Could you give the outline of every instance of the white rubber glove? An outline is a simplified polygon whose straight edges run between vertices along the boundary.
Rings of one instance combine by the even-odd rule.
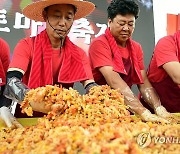
[[[168,112],[165,108],[164,106],[163,108],[162,104],[160,107],[159,105],[156,109],[155,107],[155,112],[158,116],[168,120],[171,122],[180,123],[180,117],[172,114]]]
[[[159,107],[155,108],[155,113],[159,116],[165,118],[171,117],[171,114],[161,105],[162,106],[157,106]]]
[[[0,118],[6,123],[7,127],[16,128],[22,128],[23,127],[16,119],[11,113],[9,109],[6,107],[4,106],[0,108]]]
[[[153,114],[148,110],[146,109],[140,116],[142,120],[147,121],[156,122],[160,122],[169,123],[169,121],[163,118],[156,116],[158,115]]]

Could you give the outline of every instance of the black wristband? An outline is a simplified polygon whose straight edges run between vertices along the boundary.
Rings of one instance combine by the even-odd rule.
[[[4,88],[5,90],[5,85],[1,86],[0,87],[0,95],[3,94]]]
[[[15,77],[19,79],[20,81],[22,79],[23,75],[21,72],[17,71],[8,71],[7,74],[7,82],[8,80],[9,79],[13,77]]]
[[[7,107],[11,106],[12,102],[12,100],[7,98],[2,94],[0,96],[0,107],[5,106]]]
[[[85,89],[91,85],[96,84],[95,82],[92,82],[88,83],[85,87]]]
[[[89,91],[93,86],[97,86],[99,85],[94,82],[90,82],[92,83],[89,83],[85,86],[86,94],[90,92]]]

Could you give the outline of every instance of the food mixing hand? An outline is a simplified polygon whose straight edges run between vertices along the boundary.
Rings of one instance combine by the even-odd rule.
[[[0,108],[0,118],[6,123],[7,127],[16,128],[22,128],[23,127],[16,119],[11,113],[9,109],[10,108],[8,108],[4,106]]]

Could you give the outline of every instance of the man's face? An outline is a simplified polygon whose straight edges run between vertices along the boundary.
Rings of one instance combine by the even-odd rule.
[[[46,23],[46,29],[51,36],[59,39],[60,36],[64,38],[69,32],[72,24],[73,24],[75,13],[74,7],[71,5],[63,4],[59,4],[61,5],[53,5],[49,7],[48,8],[46,12],[45,10],[44,16]]]
[[[135,26],[135,17],[133,15],[129,14],[123,16],[119,14],[112,20],[110,18],[108,21],[111,33],[115,39],[118,45],[123,46],[121,47],[125,47],[126,46],[126,42],[132,34],[134,30]]]

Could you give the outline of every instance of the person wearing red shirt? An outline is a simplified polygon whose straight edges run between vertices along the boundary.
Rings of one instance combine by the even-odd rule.
[[[0,87],[4,86],[6,83],[6,72],[7,72],[10,61],[10,49],[8,44],[4,39],[0,38]]]
[[[96,83],[101,85],[103,84],[107,84],[111,87],[120,91],[125,97],[125,103],[131,111],[136,113],[141,116],[142,119],[146,121],[159,121],[170,116],[171,116],[161,104],[157,95],[156,94],[149,81],[146,74],[143,61],[143,52],[140,44],[131,39],[131,37],[135,27],[135,21],[138,17],[139,8],[137,4],[132,0],[112,0],[107,10],[108,12],[108,24],[109,26],[106,30],[104,34],[94,39],[89,48],[89,57],[90,59],[94,77]],[[143,106],[139,100],[133,93],[130,88],[133,84],[137,84],[139,90],[146,101],[155,111],[156,115],[151,114],[151,112]]]
[[[18,102],[22,102],[27,91],[31,88],[35,88],[47,85],[51,85],[58,84],[63,86],[67,88],[73,86],[74,82],[78,81],[82,83],[87,91],[91,86],[95,85],[89,61],[84,51],[80,48],[71,42],[68,36],[67,36],[71,28],[74,21],[83,17],[89,14],[94,10],[95,6],[93,3],[85,1],[79,0],[39,0],[27,6],[23,9],[23,14],[27,17],[33,20],[42,22],[46,22],[46,29],[36,36],[31,38],[27,38],[20,40],[16,47],[15,46],[14,54],[7,73],[7,83],[6,88],[4,94],[6,97]],[[33,110],[44,113],[48,112],[46,109],[38,108],[38,104],[34,103],[30,105],[32,106]],[[21,113],[19,108],[17,106],[15,114],[15,117],[24,117]],[[37,116],[42,116],[38,114]]]
[[[180,31],[178,31],[173,35],[169,35],[164,37],[159,40],[155,47],[154,51],[147,73],[149,80],[159,96],[162,104],[169,112],[180,112],[180,62]]]
[[[14,125],[21,127],[21,126],[15,119],[10,112],[10,109],[3,106],[10,106],[12,101],[11,100],[6,98],[3,94],[5,88],[6,80],[6,75],[10,61],[10,48],[8,44],[4,39],[0,38],[0,119],[4,119],[6,122],[7,126],[12,126],[11,122],[12,123],[14,123]]]
[[[6,81],[6,73],[8,69],[10,61],[10,49],[8,44],[4,39],[0,38],[0,106],[1,108],[4,104],[4,97],[3,92],[5,87]],[[9,101],[8,104],[10,103]]]

